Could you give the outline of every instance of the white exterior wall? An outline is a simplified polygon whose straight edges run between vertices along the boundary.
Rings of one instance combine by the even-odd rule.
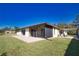
[[[46,28],[45,29],[45,37],[52,37],[52,29]]]
[[[58,37],[59,35],[59,30],[55,28],[52,29],[53,37]]]
[[[30,35],[29,28],[25,29],[25,35],[23,35],[21,31],[17,32],[16,34],[20,36],[24,36],[29,37]]]
[[[23,36],[22,32],[20,31],[19,30],[16,34],[20,36]]]
[[[67,32],[65,31],[64,30],[64,35],[67,36]]]
[[[25,29],[25,36],[28,37],[30,36],[29,28]]]
[[[55,36],[58,37],[59,35],[59,30],[57,29],[55,29]]]

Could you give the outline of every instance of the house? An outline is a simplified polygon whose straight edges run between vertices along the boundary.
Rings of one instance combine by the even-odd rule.
[[[60,32],[59,28],[58,28],[47,23],[43,23],[35,25],[34,25],[22,28],[21,30],[16,33],[16,34],[20,36],[33,37],[40,37],[44,38],[53,37],[58,37],[59,35],[59,30]]]
[[[13,30],[5,30],[5,34],[15,34],[15,31]]]
[[[68,35],[68,29],[60,29],[60,36],[64,36],[64,37]]]

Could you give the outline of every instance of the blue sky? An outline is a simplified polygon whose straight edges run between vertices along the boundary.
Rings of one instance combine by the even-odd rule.
[[[26,3],[28,4],[0,4],[0,27],[9,26],[17,26],[21,27],[30,25],[40,23],[46,22],[51,24],[64,23],[68,23],[72,22],[75,18],[76,15],[79,14],[79,4],[63,4],[65,3],[61,4],[60,3],[58,4],[54,3],[48,4],[40,4],[42,3],[38,4],[39,3],[36,4],[32,3],[34,4],[30,4]]]

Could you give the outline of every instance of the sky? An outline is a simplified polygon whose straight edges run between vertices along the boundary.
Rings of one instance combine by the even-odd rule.
[[[75,18],[77,14],[78,16],[79,12],[79,4],[75,3],[77,4],[74,4],[70,3],[72,4],[64,3],[48,3],[50,4],[42,3],[23,3],[19,4],[21,3],[17,4],[9,3],[10,4],[6,3],[6,4],[1,3],[0,6],[0,27],[9,26],[16,26],[20,27],[27,26],[35,24],[47,22],[47,23],[51,24],[66,23],[71,23]]]

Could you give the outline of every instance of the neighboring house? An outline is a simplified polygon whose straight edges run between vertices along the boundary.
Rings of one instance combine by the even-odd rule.
[[[5,30],[5,34],[15,34],[15,31],[13,30]]]
[[[23,28],[19,31],[18,30],[17,35],[21,36],[32,37],[41,37],[45,38],[52,37],[58,37],[59,35],[60,30],[56,27],[48,24],[46,23],[41,23],[43,24],[39,24],[27,27]]]
[[[63,29],[61,30],[60,31],[60,36],[64,36],[64,37],[68,35],[67,32],[69,30]]]

